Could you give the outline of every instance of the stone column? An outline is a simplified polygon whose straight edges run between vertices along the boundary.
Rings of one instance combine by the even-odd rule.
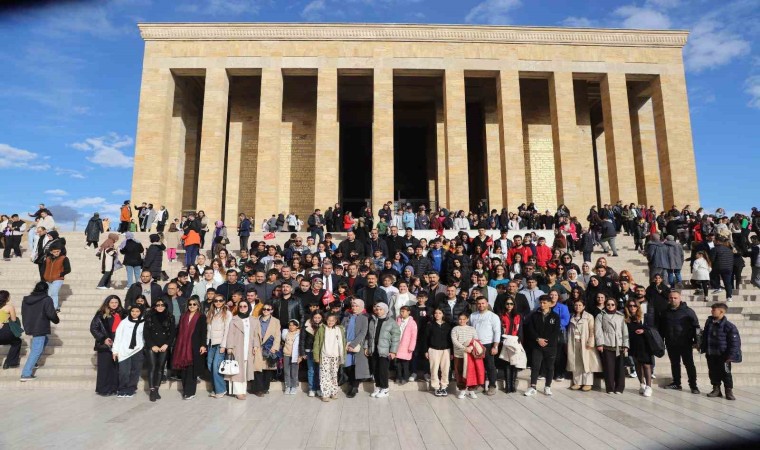
[[[497,84],[498,112],[500,128],[500,139],[502,158],[502,171],[504,206],[511,211],[516,211],[518,206],[527,200],[526,186],[525,161],[519,76],[518,70],[501,70],[499,76]]]
[[[314,196],[314,206],[323,210],[337,202],[339,193],[339,127],[338,104],[338,74],[336,68],[327,67],[318,69],[317,92],[317,110],[316,133],[315,163],[319,176],[315,177]]]
[[[167,160],[165,172],[167,176],[162,185],[162,194],[160,199],[172,215],[181,213],[185,180],[187,128],[186,122],[189,115],[189,111],[192,107],[192,99],[182,84],[178,86],[175,81],[171,122],[171,134],[169,145],[166,150]],[[195,179],[191,178],[186,181],[193,184]],[[153,205],[158,209],[158,205]]]
[[[278,180],[272,178],[272,174],[279,174],[280,165],[281,128],[283,96],[283,79],[281,67],[262,67],[261,85],[257,167],[256,173],[258,177],[256,192],[254,225],[258,228],[265,218],[269,218],[273,214],[278,214],[279,198],[279,185]]]
[[[631,105],[630,115],[631,119],[633,146],[635,156],[636,172],[636,179],[639,203],[644,203],[647,207],[653,205],[658,211],[663,210],[662,195],[662,187],[661,183],[654,122],[654,118],[651,98],[644,99],[635,97],[628,100]]]
[[[664,207],[669,208],[674,205],[681,208],[689,204],[693,210],[699,206],[699,197],[690,121],[690,116],[684,75],[681,70],[678,74],[661,74],[652,83],[652,98],[654,111],[655,129],[660,166]]]
[[[373,113],[372,136],[372,190],[371,194],[372,202],[371,207],[374,215],[381,208],[384,203],[394,200],[394,141],[393,98],[393,68],[374,68]]]
[[[224,222],[229,230],[233,230],[237,223],[239,211],[240,205],[241,183],[241,176],[250,176],[249,174],[241,173],[243,138],[243,122],[239,108],[236,108],[236,100],[230,100],[228,135],[227,147],[225,201],[224,214]],[[236,91],[233,84],[233,88],[230,92],[235,99]]]
[[[197,209],[204,211],[211,222],[222,219],[222,208],[224,184],[225,160],[225,152],[227,133],[228,103],[229,93],[229,78],[225,68],[210,68],[206,70],[201,139],[201,147],[199,163],[200,169],[198,180]]]
[[[444,104],[446,137],[448,184],[448,192],[449,204],[445,206],[454,211],[462,210],[469,211],[469,189],[466,120],[465,87],[464,71],[460,69],[447,69],[445,73],[444,88]]]
[[[591,189],[582,190],[583,177],[593,181],[593,168],[589,163],[589,159],[581,160],[577,136],[575,98],[573,82],[573,76],[571,72],[554,72],[549,81],[550,111],[551,115],[557,201],[564,204],[575,214],[587,207],[588,200],[584,198],[595,190]],[[591,176],[585,173],[591,166]],[[546,205],[546,207],[555,207],[558,205]]]
[[[175,82],[171,73],[170,69],[156,68],[143,68],[135,148],[133,180],[140,180],[132,184],[132,194],[131,198],[133,203],[151,202],[157,205],[166,200],[161,197],[162,191],[162,185],[165,181],[164,165],[167,164],[168,153],[171,143],[170,135],[175,89]]]
[[[436,100],[436,175],[437,179],[436,188],[437,188],[436,197],[438,207],[449,205],[448,191],[447,154],[446,147],[446,138],[445,115],[442,99]]]
[[[503,175],[502,168],[504,164],[500,142],[500,123],[496,98],[485,99],[484,110],[485,131],[486,171],[488,204],[490,209],[495,209],[499,212],[504,205],[503,194]]]
[[[610,187],[611,202],[622,200],[624,204],[637,201],[637,193],[635,183],[635,170],[626,80],[626,75],[622,73],[609,73],[604,76],[600,85],[605,133],[605,141],[608,160],[608,172]]]

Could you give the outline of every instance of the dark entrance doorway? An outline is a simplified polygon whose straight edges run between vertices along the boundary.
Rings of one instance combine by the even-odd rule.
[[[340,156],[339,185],[339,194],[340,204],[344,211],[351,211],[356,218],[366,205],[371,196],[372,180],[372,97],[373,81],[371,76],[340,76],[338,89],[339,111],[339,152]]]

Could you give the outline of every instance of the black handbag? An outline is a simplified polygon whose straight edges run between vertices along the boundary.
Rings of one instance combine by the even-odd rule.
[[[20,321],[18,318],[14,321],[8,321],[7,324],[9,326],[10,330],[15,337],[20,338],[22,335],[24,330],[23,329]]]

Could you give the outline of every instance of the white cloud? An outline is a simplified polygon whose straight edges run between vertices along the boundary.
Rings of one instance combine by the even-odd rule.
[[[588,28],[593,27],[595,22],[590,19],[585,17],[569,16],[560,23],[564,26],[572,27]]]
[[[84,179],[86,178],[82,173],[78,171],[73,169],[69,169],[58,167],[56,167],[55,170],[56,175],[63,176],[68,176],[72,178],[79,179]]]
[[[180,6],[176,9],[182,12],[188,12],[202,15],[219,16],[225,15],[258,14],[261,5],[259,0],[203,0],[203,1],[186,4]]]
[[[95,212],[114,213],[118,212],[121,205],[107,202],[105,198],[97,196],[98,197],[84,197],[73,200],[71,200],[61,203],[61,205],[72,208],[84,214]]]
[[[326,9],[326,4],[325,0],[313,0],[307,4],[301,12],[301,16],[307,20],[314,21],[321,20]]]
[[[112,191],[112,195],[119,195],[123,196],[125,195],[129,195],[129,191],[128,191],[124,189],[119,189]]]
[[[509,13],[521,5],[520,0],[486,0],[473,7],[465,17],[465,21],[469,23],[506,24],[512,21]]]
[[[667,29],[671,27],[671,23],[670,19],[665,13],[646,7],[638,7],[634,5],[621,6],[612,13],[622,20],[621,26],[624,28],[639,29]]]
[[[738,35],[730,31],[716,21],[712,20],[702,20],[692,28],[687,45],[684,50],[684,56],[687,69],[698,72],[727,64],[737,57],[750,53],[750,43]]]
[[[680,5],[681,0],[647,0],[646,3],[649,6],[657,7],[662,9],[673,8]]]
[[[748,78],[745,83],[745,91],[750,97],[750,101],[748,102],[748,106],[760,109],[760,75],[755,75]]]
[[[0,169],[10,168],[36,170],[46,170],[50,169],[50,165],[45,163],[38,163],[37,161],[40,156],[39,154],[26,150],[16,148],[4,143],[0,143]]]
[[[69,194],[64,190],[60,189],[50,189],[52,190],[47,190],[43,192],[46,194],[56,196],[65,196]]]
[[[128,136],[122,136],[112,132],[105,136],[89,138],[82,142],[73,143],[71,146],[79,150],[91,153],[86,159],[95,164],[106,167],[114,167],[129,168],[133,166],[133,157],[124,154],[122,149],[126,147],[130,147],[134,142],[132,138]]]

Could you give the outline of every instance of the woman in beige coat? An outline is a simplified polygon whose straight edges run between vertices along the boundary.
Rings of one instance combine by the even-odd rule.
[[[595,324],[594,317],[586,311],[583,298],[576,298],[573,303],[573,314],[567,328],[567,370],[573,373],[572,390],[591,391],[593,384],[593,372],[602,372],[602,366],[600,358],[595,346]]]
[[[260,350],[254,354],[254,371],[253,394],[259,397],[269,393],[270,382],[277,367],[277,359],[268,357],[266,355],[275,355],[280,350],[281,344],[281,328],[280,321],[276,318],[272,316],[273,306],[266,303],[261,311],[261,316],[257,319],[260,327],[260,338],[259,342]]]
[[[255,356],[260,353],[261,329],[258,320],[250,317],[251,305],[245,300],[241,300],[238,304],[238,314],[232,318],[229,329],[225,336],[221,346],[229,354],[233,354],[238,363],[240,368],[238,375],[224,376],[230,383],[230,393],[240,400],[246,400],[247,382],[254,379],[254,366]]]

